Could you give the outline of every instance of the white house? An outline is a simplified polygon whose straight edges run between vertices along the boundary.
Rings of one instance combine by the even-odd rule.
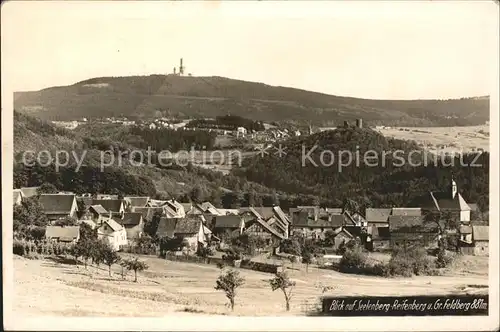
[[[243,127],[238,127],[236,131],[237,138],[238,137],[244,137],[247,133],[247,129]]]
[[[116,251],[120,250],[124,246],[128,244],[126,229],[121,225],[114,220],[109,218],[102,219],[102,223],[98,229],[98,239],[102,239],[110,244],[112,248]]]

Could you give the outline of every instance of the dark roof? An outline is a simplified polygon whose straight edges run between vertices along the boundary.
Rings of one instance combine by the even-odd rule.
[[[178,220],[175,227],[174,234],[193,234],[198,232],[200,227],[201,219],[199,216],[193,215],[195,216],[188,216],[184,218],[178,218]]]
[[[123,199],[129,203],[131,207],[145,207],[147,204],[150,198],[146,196],[144,197],[136,197],[128,196]]]
[[[92,205],[88,208],[93,210],[97,213],[101,215],[109,214],[109,212],[101,205]]]
[[[214,228],[240,228],[241,223],[243,219],[239,216],[235,215],[226,215],[224,216],[215,216],[215,223]]]
[[[344,220],[345,216],[336,214],[326,215],[319,216],[317,220],[310,218],[307,214],[307,212],[300,212],[292,214],[292,223],[293,227],[321,228],[336,228],[340,227],[344,224]]]
[[[155,213],[159,212],[164,215],[164,211],[163,207],[135,207],[131,210],[134,212],[141,213],[144,219],[146,219],[151,220],[155,214]]]
[[[420,216],[390,216],[389,219],[389,227],[391,231],[405,230],[409,230],[418,227],[422,226],[424,223],[424,218]]]
[[[58,226],[47,226],[45,236],[48,238],[58,238],[62,240],[75,239],[79,238],[80,231],[80,227],[78,226],[64,226],[66,227]]]
[[[135,226],[140,224],[142,219],[142,214],[138,212],[132,212],[128,213],[124,213],[123,218],[119,219],[121,220],[116,220],[119,221],[122,225],[127,226]]]
[[[422,214],[421,208],[393,208],[392,211],[392,215],[395,216],[421,216]]]
[[[91,206],[92,204],[93,198],[91,197],[86,197],[88,196],[83,197],[81,196],[77,196],[76,198],[77,202],[80,201],[81,201],[87,206]]]
[[[174,232],[178,218],[168,218],[162,217],[159,222],[156,234],[159,237],[172,237],[174,236]]]
[[[460,193],[457,193],[453,199],[450,192],[445,191],[443,192],[430,192],[428,198],[423,202],[422,207],[427,209],[438,210],[466,211],[471,209],[467,204],[463,198]]]
[[[384,222],[384,223],[388,222],[389,216],[391,215],[392,209],[388,208],[366,208],[365,213],[365,217],[367,222]]]
[[[473,231],[472,233],[474,242],[475,241],[489,241],[489,226],[480,226],[474,225],[475,226],[472,226]]]
[[[389,227],[381,227],[373,226],[372,228],[371,226],[372,233],[371,231],[372,239],[373,240],[386,240],[390,239],[390,232]]]
[[[75,195],[57,194],[43,194],[39,196],[39,201],[43,207],[45,214],[62,214],[69,213],[75,201]]]
[[[93,205],[100,205],[104,208],[109,212],[113,212],[115,213],[120,212],[120,208],[123,203],[123,200],[119,199],[93,199],[92,204]]]

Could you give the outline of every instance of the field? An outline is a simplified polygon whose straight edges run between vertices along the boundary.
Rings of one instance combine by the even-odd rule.
[[[413,140],[420,143],[430,151],[447,152],[469,151],[481,149],[485,151],[489,151],[489,134],[490,130],[488,125],[480,126],[448,127],[422,127],[416,128],[394,127],[385,127],[377,130],[386,137],[393,137],[399,139]]]
[[[168,315],[191,315],[195,314],[224,315],[231,314],[224,293],[214,289],[216,279],[220,272],[216,266],[210,265],[168,261],[150,256],[142,256],[150,268],[138,274],[138,283],[133,282],[133,272],[126,275],[126,280],[122,280],[120,266],[113,266],[111,279],[106,266],[89,266],[87,270],[82,266],[76,267],[71,260],[31,260],[14,256],[14,287],[13,310],[16,317],[47,315],[82,316],[139,316],[158,317]],[[280,291],[272,292],[268,282],[272,275],[248,270],[239,270],[246,283],[238,290],[234,315],[245,316],[288,315],[303,316],[316,304],[324,286],[332,287],[331,294],[340,295],[406,295],[456,293],[463,293],[467,291],[487,291],[488,279],[488,257],[466,257],[449,275],[429,277],[397,278],[384,278],[342,274],[331,270],[320,269],[310,266],[307,272],[302,264],[295,264],[294,269],[288,270],[296,285],[291,303],[291,310],[288,314],[284,309],[283,295]]]

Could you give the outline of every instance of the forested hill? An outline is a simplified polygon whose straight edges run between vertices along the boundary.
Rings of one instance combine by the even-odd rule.
[[[436,163],[429,159],[427,165],[414,167],[408,163],[410,151],[418,151],[411,156],[413,165],[424,161],[423,157],[426,153],[414,142],[387,138],[372,130],[354,127],[342,128],[331,131],[327,131],[304,138],[295,138],[284,143],[282,147],[286,155],[279,156],[276,148],[267,150],[265,154],[246,160],[241,168],[235,169],[234,173],[247,179],[281,191],[306,194],[321,197],[339,207],[345,199],[354,199],[362,206],[385,207],[418,205],[417,198],[433,190],[443,190],[448,188],[452,175],[458,183],[460,191],[468,202],[478,203],[483,210],[488,209],[489,175],[489,153],[480,154],[473,165],[483,165],[479,167],[469,166],[476,157],[476,153],[464,156],[464,164],[470,164],[463,167],[457,157],[453,162],[439,157]],[[343,156],[341,163],[348,166],[339,167],[339,155]],[[353,162],[349,163],[347,154],[350,150]],[[359,164],[356,163],[356,154],[359,154]]]
[[[109,117],[149,118],[158,116],[208,118],[230,114],[267,122],[286,120],[298,124],[310,124],[326,126],[336,125],[346,120],[361,118],[369,125],[418,126],[449,126],[482,124],[489,120],[489,97],[467,98],[452,100],[371,100],[336,96],[290,88],[218,77],[184,77],[169,75],[152,75],[148,76],[110,77],[94,78],[67,86],[49,88],[33,92],[19,92],[15,94],[14,106],[17,110],[46,120],[74,120],[82,118]]]

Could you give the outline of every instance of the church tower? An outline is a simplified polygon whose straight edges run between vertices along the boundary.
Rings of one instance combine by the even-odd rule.
[[[454,199],[457,194],[458,190],[457,185],[454,179],[452,177],[451,188],[452,198]]]

